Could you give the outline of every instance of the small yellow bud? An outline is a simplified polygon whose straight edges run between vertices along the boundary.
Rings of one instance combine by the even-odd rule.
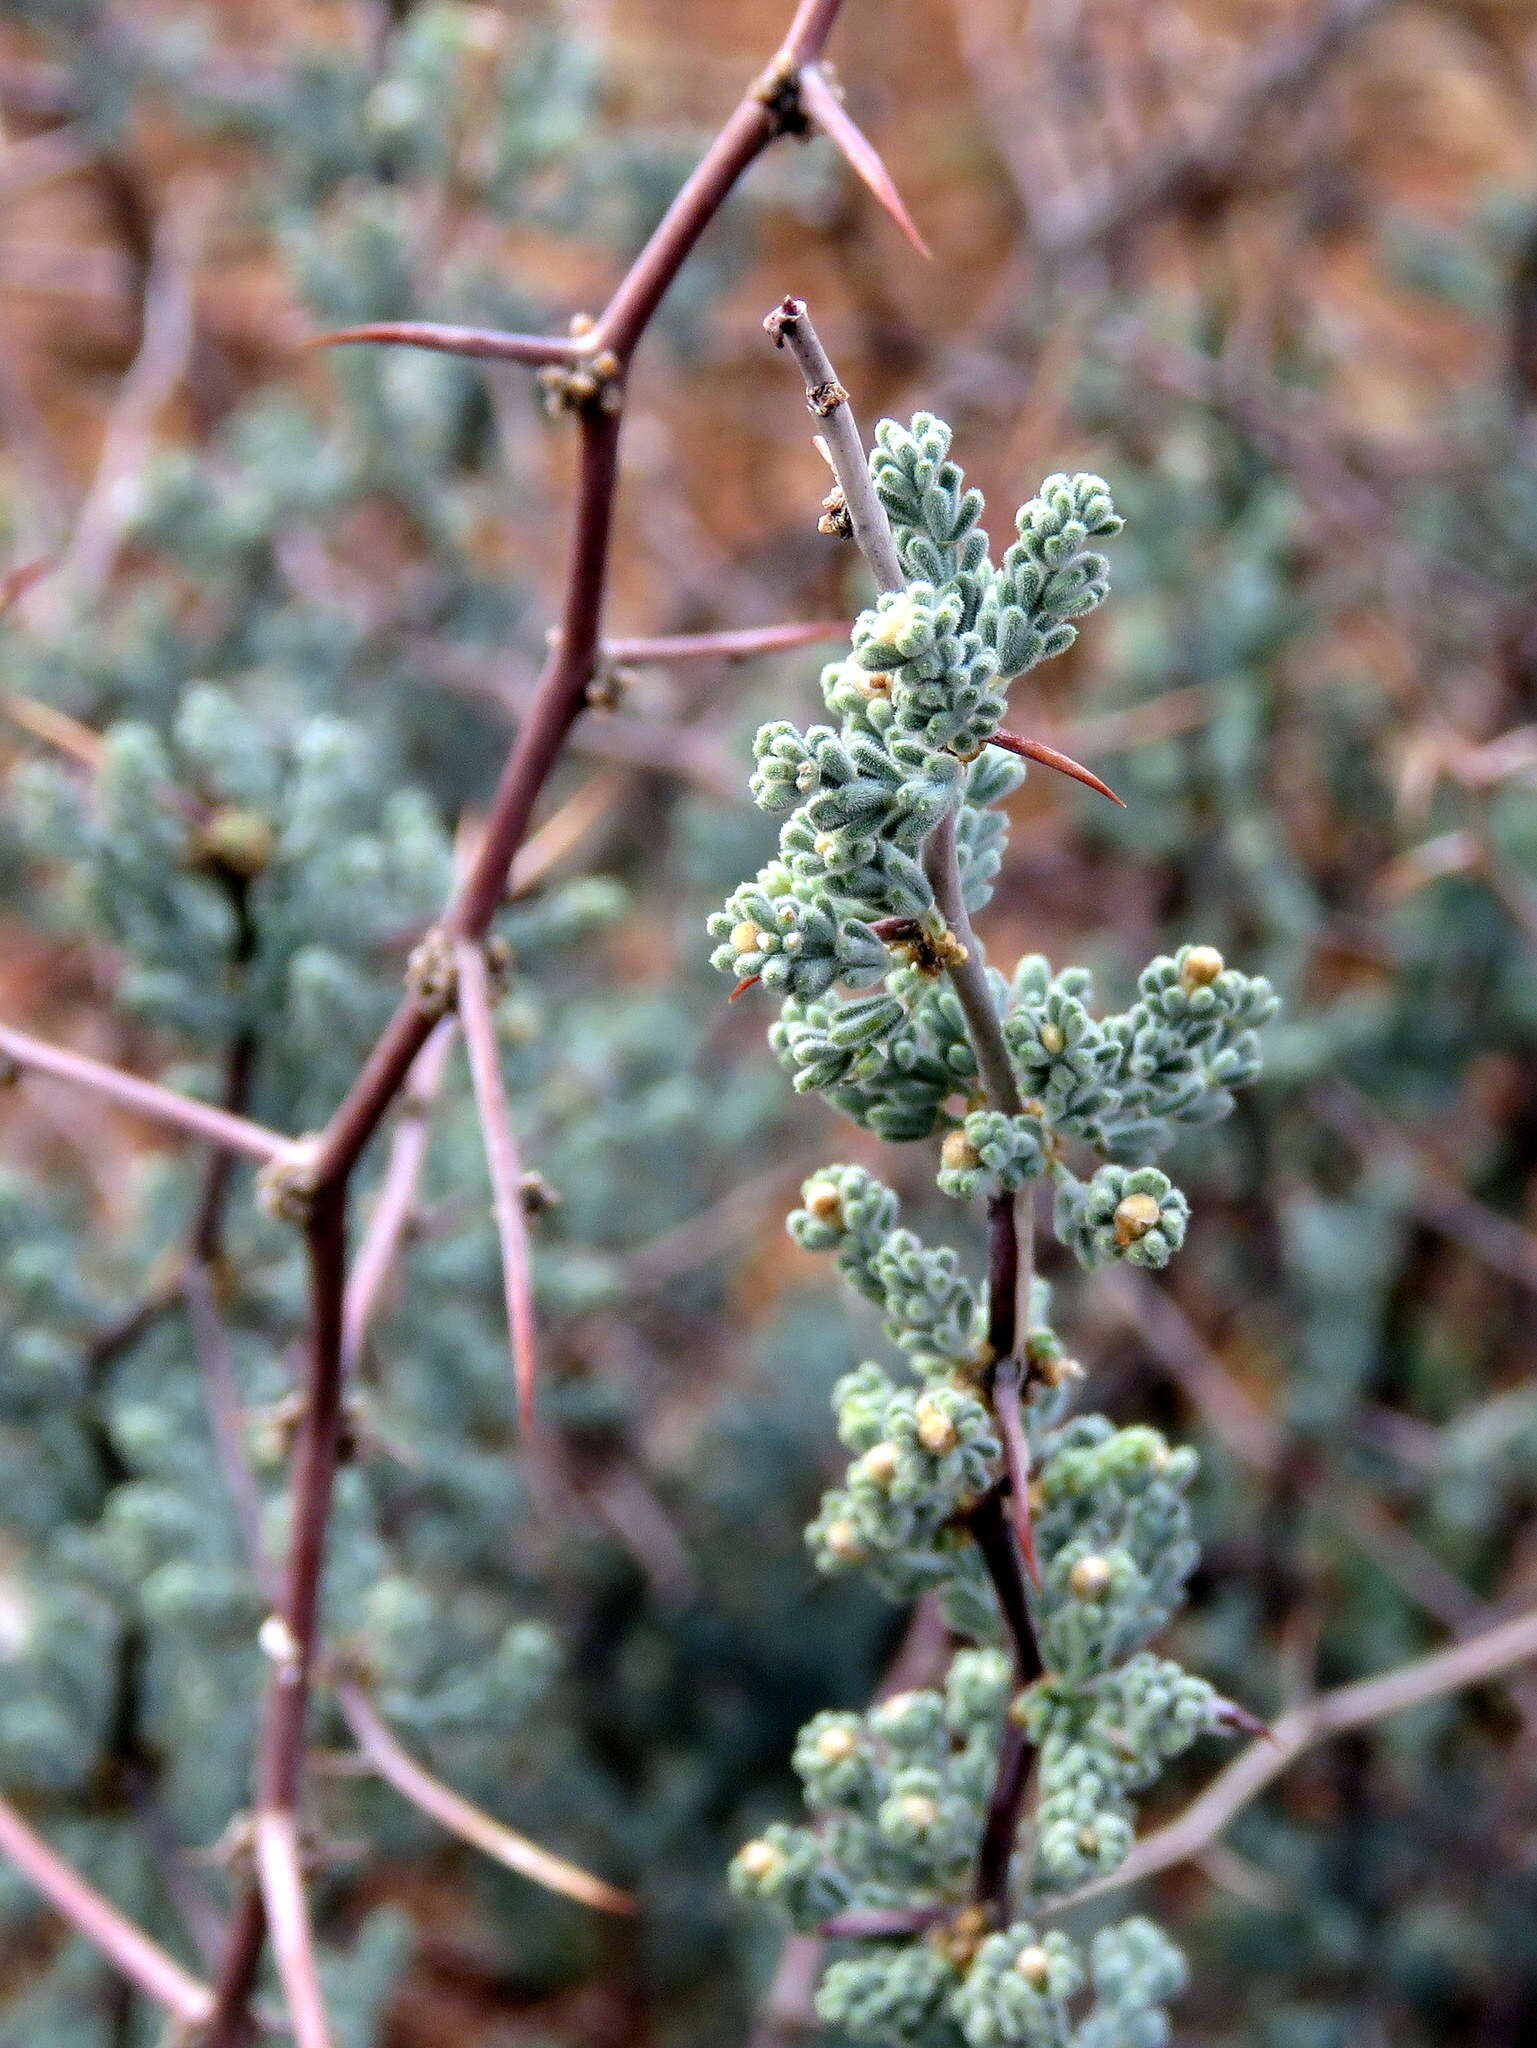
[[[749,1879],[760,1882],[773,1876],[783,1864],[783,1853],[766,1841],[760,1839],[748,1842],[738,1853],[736,1860],[739,1868]]]
[[[823,1731],[818,1738],[816,1746],[819,1756],[828,1763],[835,1764],[846,1760],[853,1755],[858,1745],[855,1733],[846,1727],[833,1727]]]
[[[1093,1857],[1098,1855],[1102,1843],[1097,1830],[1090,1826],[1085,1826],[1079,1830],[1077,1839],[1080,1850],[1087,1856]]]
[[[1062,1028],[1054,1023],[1047,1023],[1041,1027],[1039,1034],[1040,1043],[1047,1053],[1054,1056],[1064,1051],[1066,1040]]]
[[[844,1223],[841,1197],[837,1188],[829,1182],[817,1181],[810,1184],[803,1195],[804,1205],[808,1212],[819,1221],[840,1226]]]
[[[740,955],[752,954],[762,947],[763,936],[758,927],[748,920],[743,920],[733,927],[730,937],[730,943],[733,951]]]
[[[213,811],[197,836],[197,851],[204,860],[246,879],[253,878],[265,870],[271,861],[274,849],[274,831],[268,820],[256,811],[232,806],[225,806]]]
[[[917,619],[917,608],[912,598],[904,593],[882,613],[871,639],[876,645],[895,649],[898,640],[912,628]]]
[[[860,694],[868,699],[889,695],[893,678],[885,671],[864,672],[856,680],[856,688]]]
[[[1038,1368],[1039,1377],[1050,1387],[1054,1388],[1082,1379],[1087,1375],[1080,1361],[1070,1357],[1059,1357],[1043,1361]]]
[[[573,338],[581,338],[593,332],[595,325],[594,317],[584,312],[579,312],[572,315],[568,324],[568,331]]]
[[[934,1455],[941,1455],[953,1449],[958,1441],[958,1431],[953,1420],[940,1405],[925,1396],[916,1405],[916,1422],[918,1439],[924,1449]]]
[[[948,1132],[942,1141],[941,1152],[942,1166],[949,1171],[969,1171],[981,1166],[981,1157],[976,1147],[963,1129],[956,1128]]]
[[[900,1452],[895,1444],[888,1442],[877,1443],[864,1457],[862,1463],[865,1474],[878,1486],[888,1486],[895,1478],[900,1468]]]
[[[1188,950],[1180,970],[1180,983],[1188,993],[1198,987],[1209,986],[1225,969],[1225,960],[1218,950],[1209,946],[1195,946]]]
[[[1069,1572],[1070,1588],[1076,1597],[1086,1600],[1098,1600],[1109,1590],[1112,1576],[1110,1565],[1104,1557],[1091,1553],[1077,1560]]]
[[[856,1524],[848,1518],[833,1520],[827,1527],[824,1540],[829,1551],[842,1562],[851,1563],[859,1561],[864,1555],[864,1547]]]
[[[1016,1960],[1015,1968],[1019,1975],[1037,1989],[1044,1989],[1050,1979],[1051,1959],[1048,1951],[1040,1944],[1031,1944],[1022,1950]]]
[[[835,851],[837,842],[833,834],[826,833],[819,833],[814,840],[814,850],[819,858],[825,860]]]
[[[914,1829],[925,1831],[934,1827],[941,1815],[937,1801],[927,1794],[911,1793],[904,1796],[898,1804],[903,1818]]]
[[[1153,1196],[1144,1192],[1126,1196],[1117,1206],[1114,1212],[1114,1230],[1117,1243],[1123,1247],[1139,1241],[1158,1224],[1160,1216],[1159,1204]]]

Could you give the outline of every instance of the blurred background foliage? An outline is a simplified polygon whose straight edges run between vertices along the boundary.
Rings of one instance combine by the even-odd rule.
[[[999,948],[1091,960],[1114,993],[1150,952],[1199,938],[1284,992],[1263,1086],[1179,1168],[1196,1208],[1188,1252],[1167,1280],[1057,1275],[1099,1405],[1197,1440],[1204,1564],[1175,1653],[1257,1710],[1392,1665],[1537,1597],[1537,973],[1537,21],[1518,0],[851,0],[831,54],[936,254],[920,261],[821,142],[769,155],[688,266],[638,364],[626,438],[613,631],[647,636],[852,613],[858,571],[814,526],[824,477],[760,316],[787,289],[807,296],[864,416],[935,409],[988,497],[1013,505],[1050,468],[1100,469],[1128,515],[1109,611],[1015,703],[1013,722],[1084,757],[1129,800],[1125,814],[1033,777],[990,921]],[[600,300],[783,25],[744,3],[207,5],[11,0],[0,23],[0,530],[7,562],[51,561],[3,633],[2,1014],[101,1055],[217,1094],[237,1069],[252,1114],[292,1132],[324,1119],[377,1028],[531,685],[557,585],[571,446],[520,372],[392,351],[306,354],[306,334],[361,319],[427,317],[545,328]],[[525,1155],[561,1197],[537,1228],[551,1468],[532,1475],[515,1442],[496,1254],[466,1076],[448,1064],[409,1252],[360,1360],[328,1593],[329,1638],[418,1756],[488,1808],[642,1895],[637,1921],[605,1921],[476,1859],[346,1763],[347,1730],[327,1711],[313,1799],[316,1880],[339,2015],[355,2048],[783,2044],[805,2028],[805,1983],[726,1902],[725,1859],[784,1800],[793,1731],[819,1706],[862,1704],[898,1655],[921,1671],[926,1644],[859,1590],[818,1581],[799,1537],[835,1464],[827,1394],[867,1336],[778,1227],[801,1173],[862,1143],[785,1094],[749,999],[727,1010],[705,968],[704,914],[768,840],[744,793],[754,723],[811,709],[817,652],[747,662],[625,662],[579,731],[505,931],[516,959],[503,1036]],[[215,1453],[198,1344],[174,1275],[207,1180],[190,1152],[47,1082],[7,1092],[0,1212],[0,1788],[178,1954],[215,1942],[247,1776],[261,1602]],[[1195,1966],[1176,2036],[1190,2048],[1512,2048],[1537,2036],[1537,1681],[1516,1678],[1313,1751],[1198,1864],[1158,1879],[1158,1909]],[[248,1511],[276,1542],[299,1268],[239,1174],[209,1266],[261,1492]],[[0,1882],[0,2042],[126,2048],[158,2025],[8,1877]],[[1174,1775],[1171,1813],[1209,1758]]]

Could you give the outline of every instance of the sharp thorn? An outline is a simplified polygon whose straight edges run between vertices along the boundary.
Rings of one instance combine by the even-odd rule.
[[[848,113],[823,67],[812,63],[800,72],[800,96],[804,115],[833,144],[919,254],[932,261],[932,251],[918,229],[878,151]]]
[[[1125,803],[1108,784],[1070,756],[1041,742],[1000,730],[992,735],[991,743],[1020,757],[1032,760],[1066,775],[1095,790],[1122,808],[1126,807]]]

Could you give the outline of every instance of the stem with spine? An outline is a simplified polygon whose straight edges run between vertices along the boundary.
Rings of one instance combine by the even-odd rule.
[[[792,355],[805,380],[809,407],[823,423],[825,446],[848,517],[850,530],[883,594],[907,587],[890,523],[871,478],[865,447],[849,398],[801,300],[787,297],[764,321],[769,337]],[[922,860],[938,912],[957,943],[946,969],[965,1019],[988,1106],[1012,1117],[1023,1106],[1003,1036],[983,950],[965,906],[957,846],[958,797],[928,834]],[[997,1189],[988,1199],[989,1290],[987,1391],[992,1398],[1017,1392],[1021,1378],[1019,1351],[1028,1330],[1033,1263],[1033,1211],[1028,1189],[1015,1193]],[[988,1490],[966,1519],[993,1586],[1020,1688],[1040,1678],[1043,1667],[1025,1582],[1033,1557],[1033,1542],[1021,1543],[1020,1527],[1028,1529],[1029,1500],[1015,1500],[1013,1518],[1004,1509],[1005,1477]],[[1000,1926],[1009,1918],[1009,1872],[1030,1788],[1033,1756],[1023,1726],[1011,1715],[1006,1718],[974,1879],[973,1897]]]

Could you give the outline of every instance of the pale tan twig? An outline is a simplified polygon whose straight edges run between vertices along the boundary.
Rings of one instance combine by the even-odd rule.
[[[160,224],[145,290],[140,347],[125,377],[108,425],[95,475],[60,564],[59,576],[44,588],[54,608],[89,606],[107,584],[135,507],[134,480],[141,469],[158,417],[186,375],[196,341],[195,271],[209,205],[202,195],[169,208]]]
[[[196,2026],[208,2017],[213,2003],[211,1991],[150,1938],[72,1868],[29,1825],[9,1802],[0,1798],[0,1850],[34,1888],[107,1957],[109,1962],[151,1999],[182,2021]]]
[[[275,1962],[283,1986],[295,2048],[335,2048],[321,1984],[305,1890],[297,1825],[293,1813],[285,1809],[259,1809],[254,1820],[254,1847],[257,1870]]]
[[[336,1701],[362,1753],[375,1771],[411,1804],[453,1834],[533,1882],[603,1912],[628,1915],[637,1909],[633,1896],[543,1848],[461,1796],[425,1769],[401,1744],[362,1687],[352,1680],[341,1680],[333,1687]]]
[[[419,1183],[429,1143],[431,1112],[442,1082],[456,1029],[455,1020],[444,1018],[415,1059],[395,1124],[388,1157],[370,1215],[348,1276],[343,1305],[342,1364],[344,1375],[355,1375],[362,1361],[369,1329],[410,1227]]]
[[[127,1073],[68,1048],[54,1046],[10,1026],[0,1025],[0,1056],[18,1066],[103,1096],[122,1108],[264,1164],[286,1152],[290,1141],[247,1119]]]
[[[1285,1712],[1266,1735],[1253,1741],[1207,1788],[1178,1819],[1143,1839],[1116,1872],[1050,1904],[1054,1914],[1196,1857],[1220,1837],[1242,1809],[1313,1746],[1333,1736],[1377,1722],[1424,1703],[1494,1678],[1537,1656],[1537,1615],[1536,1611],[1513,1618],[1443,1650],[1383,1674],[1320,1695]]]

